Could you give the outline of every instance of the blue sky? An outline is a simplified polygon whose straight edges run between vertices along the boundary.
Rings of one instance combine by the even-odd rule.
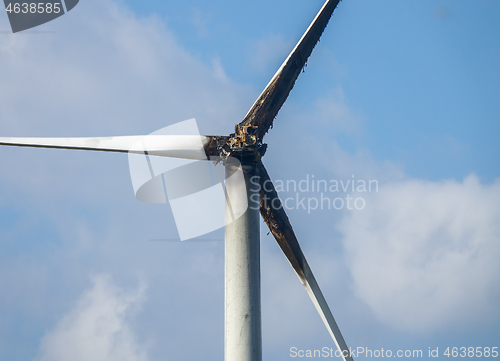
[[[306,255],[349,345],[394,350],[439,348],[441,353],[448,347],[499,347],[500,249],[499,117],[500,5],[497,1],[342,1],[265,141],[270,145],[264,161],[272,179],[301,181],[308,176],[328,180],[378,180],[380,191],[358,194],[367,204],[361,211],[289,209],[288,213]],[[125,155],[36,149],[2,148],[0,152],[0,360],[220,360],[223,356],[223,242],[191,243],[153,242],[149,239],[177,237],[169,206],[142,204],[134,198]],[[50,32],[9,34],[7,15],[0,16],[0,119],[2,136],[95,136],[145,134],[194,116],[203,134],[229,134],[241,120],[321,6],[323,1],[202,2],[82,0],[70,13],[34,30]],[[289,348],[314,349],[333,345],[313,306],[275,242],[262,223],[262,283],[264,359],[291,360]],[[297,196],[292,192],[284,192],[283,198]]]

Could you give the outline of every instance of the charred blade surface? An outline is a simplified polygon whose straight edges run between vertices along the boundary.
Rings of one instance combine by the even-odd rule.
[[[259,175],[260,191],[260,212],[263,218],[279,245],[300,279],[330,334],[337,347],[343,354],[344,361],[352,361],[353,359],[349,354],[349,350],[336,322],[302,251],[289,220],[283,208],[282,202],[279,198],[276,190],[262,162],[258,162],[257,167],[257,174]]]
[[[260,142],[266,133],[272,125],[274,119],[287,98],[306,62],[328,23],[333,12],[340,0],[328,0],[324,5],[304,35],[269,83],[240,124],[240,126],[253,126],[258,127],[257,137]]]
[[[210,159],[210,157],[214,157],[223,156],[224,154],[224,147],[227,145],[229,138],[225,136],[209,136],[210,140],[209,141],[205,146],[204,148],[207,159]]]

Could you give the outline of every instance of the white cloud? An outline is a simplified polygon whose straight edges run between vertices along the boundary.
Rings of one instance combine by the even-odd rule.
[[[81,297],[74,308],[64,315],[55,328],[42,339],[38,361],[144,361],[148,359],[145,347],[139,343],[129,324],[129,317],[142,303],[144,296],[144,287],[142,286],[132,292],[127,292],[117,287],[109,276],[94,276],[92,288],[86,291]]]
[[[175,37],[157,17],[139,18],[125,7],[110,0],[90,0],[78,5],[78,10],[45,25],[41,29],[56,32],[40,34],[3,34],[0,40],[0,63],[4,77],[0,86],[0,117],[3,127],[3,132],[18,135],[98,135],[125,134],[132,132],[147,134],[166,125],[194,117],[209,123],[214,127],[227,126],[226,133],[230,132],[239,109],[242,98],[246,92],[245,88],[229,82],[220,64],[213,69],[210,64],[204,64],[178,44]],[[7,26],[5,17],[1,25]],[[215,133],[219,129],[206,129]],[[214,104],[218,105],[214,113]]]
[[[343,242],[349,258],[347,263],[354,279],[355,292],[365,301],[380,320],[400,329],[423,330],[453,326],[461,326],[497,320],[500,315],[498,310],[500,275],[500,198],[500,182],[483,186],[475,175],[470,175],[461,183],[454,181],[432,182],[417,180],[409,180],[382,184],[379,192],[368,197],[366,210],[346,214],[340,226],[344,236]]]
[[[317,100],[315,103],[315,113],[313,116],[317,125],[330,130],[330,135],[340,131],[344,131],[352,133],[356,133],[362,130],[363,117],[360,115],[355,113],[347,103],[347,100],[343,89],[339,84],[337,87]]]

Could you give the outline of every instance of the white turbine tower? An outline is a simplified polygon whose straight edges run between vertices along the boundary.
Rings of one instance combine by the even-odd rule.
[[[162,135],[84,138],[0,138],[0,145],[87,150],[144,154],[195,160],[209,160],[215,157],[224,163],[226,174],[225,193],[230,202],[226,202],[225,253],[225,361],[258,361],[262,360],[260,285],[260,235],[258,210],[307,291],[342,356],[345,361],[353,361],[348,348],[300,247],[294,232],[271,180],[261,160],[267,146],[262,141],[287,97],[340,0],[327,0],[303,36],[271,80],[245,117],[235,128],[235,133],[225,136]],[[260,199],[259,207],[248,207],[244,213],[234,209],[244,204],[250,204],[255,198]],[[250,178],[258,176],[261,187],[258,191],[249,186]],[[233,181],[232,173],[243,171],[245,181]],[[233,216],[242,213],[240,217]]]

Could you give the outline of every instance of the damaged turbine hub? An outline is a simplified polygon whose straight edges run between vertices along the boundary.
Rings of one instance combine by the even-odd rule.
[[[243,160],[244,157],[247,160],[253,159],[254,160],[260,160],[263,155],[264,155],[267,148],[267,144],[261,144],[258,138],[258,127],[250,125],[244,126],[237,124],[235,126],[235,132],[218,144],[218,149],[220,157],[224,160],[230,157],[234,157]]]

